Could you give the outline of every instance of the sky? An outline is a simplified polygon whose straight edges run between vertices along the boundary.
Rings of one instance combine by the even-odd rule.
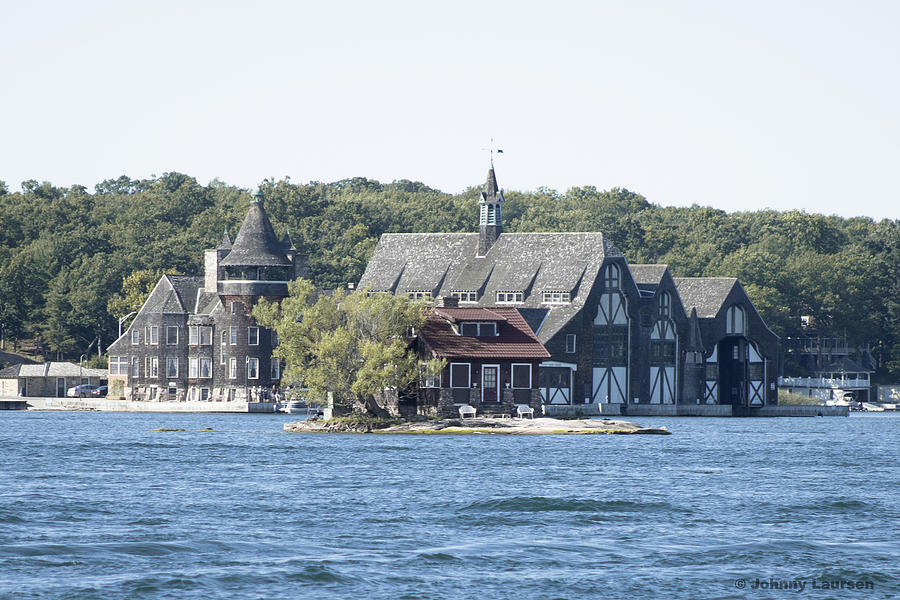
[[[900,208],[900,1],[704,1],[604,0],[404,2],[396,1],[67,1],[5,2],[0,23],[0,179],[16,191],[25,179],[88,186],[123,175],[139,179],[177,170],[205,184],[216,179],[251,190],[266,178],[329,182],[359,176],[386,182],[407,178],[453,194],[483,183],[493,148],[498,181],[505,190],[566,189],[577,186],[624,187],[662,206],[710,206],[731,212],[767,209],[899,219]]]

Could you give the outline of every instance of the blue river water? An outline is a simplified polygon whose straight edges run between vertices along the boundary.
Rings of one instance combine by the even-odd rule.
[[[0,420],[0,598],[129,599],[288,598],[803,598],[888,598],[900,596],[900,415],[852,415],[847,418],[716,419],[710,418],[635,418],[640,424],[670,427],[672,436],[407,436],[286,434],[281,428],[291,415],[141,414],[3,411]]]

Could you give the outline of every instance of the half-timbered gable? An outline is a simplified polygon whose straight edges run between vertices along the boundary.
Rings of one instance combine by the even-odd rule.
[[[702,344],[705,349],[700,402],[711,404],[726,404],[754,407],[776,402],[776,391],[778,351],[778,338],[766,325],[737,279],[733,278],[676,278],[675,282],[685,306],[696,311]]]

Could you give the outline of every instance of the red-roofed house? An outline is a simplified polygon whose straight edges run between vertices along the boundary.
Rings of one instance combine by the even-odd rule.
[[[418,395],[418,411],[442,417],[459,416],[458,406],[467,404],[475,408],[478,414],[515,414],[517,404],[527,404],[538,415],[543,413],[537,378],[539,362],[551,356],[517,309],[513,308],[457,307],[455,298],[447,298],[431,311],[418,337],[419,352],[425,359],[442,358],[448,362],[440,376],[425,382]]]

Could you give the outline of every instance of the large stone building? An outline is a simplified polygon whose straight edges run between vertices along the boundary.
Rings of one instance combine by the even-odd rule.
[[[133,400],[248,401],[257,399],[260,392],[280,383],[282,364],[270,355],[278,340],[274,332],[258,326],[250,312],[260,298],[275,300],[287,297],[289,280],[308,275],[307,256],[298,253],[288,233],[279,241],[260,201],[255,199],[233,243],[227,231],[217,248],[204,251],[205,276],[185,276],[165,275],[159,281],[127,330],[109,348],[109,395]]]
[[[492,166],[479,200],[480,216],[479,233],[435,234],[383,234],[359,284],[371,292],[386,292],[424,299],[455,297],[461,306],[516,308],[551,355],[540,363],[538,383],[544,404],[729,404],[735,407],[750,407],[776,403],[778,339],[767,327],[738,281],[733,278],[673,278],[665,265],[629,265],[620,251],[601,233],[503,233],[502,216],[503,197]]]

